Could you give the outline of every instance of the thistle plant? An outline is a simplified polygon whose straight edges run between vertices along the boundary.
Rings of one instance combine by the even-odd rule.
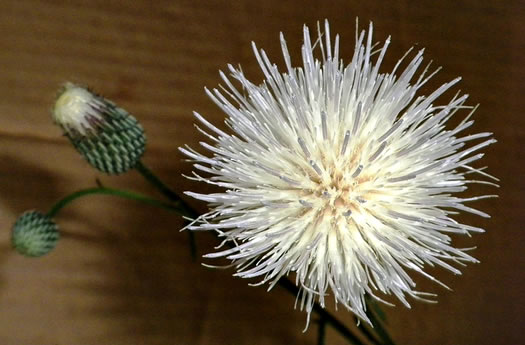
[[[323,308],[329,296],[368,323],[366,295],[382,302],[385,295],[392,295],[409,307],[407,296],[426,301],[431,294],[418,291],[410,273],[415,272],[445,286],[426,271],[427,266],[439,266],[456,274],[461,273],[453,264],[478,262],[463,249],[454,248],[450,235],[483,232],[480,228],[460,223],[451,216],[459,210],[489,218],[486,213],[467,206],[468,202],[495,196],[489,195],[466,197],[454,195],[465,190],[470,183],[491,183],[473,179],[471,173],[491,177],[472,165],[484,155],[479,150],[495,142],[491,133],[464,134],[473,123],[470,118],[476,107],[466,106],[467,95],[456,94],[443,99],[446,93],[461,80],[456,78],[424,96],[417,93],[437,71],[428,74],[428,66],[418,75],[423,63],[423,51],[418,51],[408,62],[409,51],[389,73],[380,73],[380,67],[390,42],[390,37],[378,49],[372,38],[373,26],[358,35],[352,60],[346,65],[339,56],[339,35],[332,41],[328,22],[313,45],[308,28],[304,26],[304,43],[302,47],[302,66],[294,67],[282,33],[280,39],[286,69],[283,73],[253,44],[254,53],[266,80],[258,85],[248,80],[240,69],[229,66],[230,78],[221,72],[224,88],[205,91],[227,116],[226,123],[232,132],[226,133],[195,113],[210,143],[200,143],[209,154],[200,153],[188,147],[179,149],[195,163],[193,179],[222,187],[225,191],[206,194],[189,191],[187,195],[209,203],[211,210],[189,229],[213,231],[234,247],[207,254],[206,258],[227,257],[238,271],[233,275],[244,278],[259,278],[260,284],[269,283],[269,290],[282,278],[292,274],[299,289],[299,305],[310,315],[317,300]],[[466,117],[455,127],[447,128],[447,122],[461,110],[467,110]],[[320,58],[314,56],[317,47]]]
[[[31,211],[22,214],[13,227],[12,244],[17,251],[26,256],[42,256],[54,249],[60,236],[55,219],[62,208],[76,199],[95,194],[118,196],[175,212],[186,219],[191,253],[195,255],[194,231],[208,230],[223,240],[218,252],[206,254],[206,258],[227,257],[237,269],[234,275],[244,278],[256,278],[270,290],[277,284],[296,295],[301,309],[307,312],[307,328],[312,311],[319,315],[319,345],[324,343],[325,325],[330,324],[353,344],[362,344],[361,339],[324,308],[329,296],[355,314],[362,337],[374,344],[393,344],[379,317],[380,310],[375,301],[387,302],[382,298],[392,295],[409,307],[408,297],[425,301],[434,295],[418,291],[410,273],[414,272],[445,286],[426,271],[427,266],[439,266],[456,274],[462,273],[453,265],[478,261],[463,249],[453,247],[451,235],[484,232],[481,228],[461,223],[453,217],[459,211],[490,217],[485,213],[465,204],[495,195],[463,196],[469,184],[478,183],[498,186],[486,179],[498,180],[472,164],[483,157],[480,150],[495,142],[490,132],[465,134],[474,123],[471,117],[476,107],[466,105],[467,95],[456,94],[442,99],[460,81],[458,77],[423,97],[419,91],[437,71],[429,73],[429,65],[418,74],[423,63],[423,51],[416,52],[409,60],[410,51],[401,58],[390,73],[379,72],[390,38],[379,49],[372,41],[372,26],[358,34],[352,59],[346,65],[339,56],[339,35],[332,40],[328,21],[313,44],[305,25],[301,67],[294,67],[282,33],[280,38],[286,69],[283,73],[253,44],[254,53],[266,80],[258,85],[248,80],[241,70],[229,65],[230,77],[220,72],[225,88],[205,91],[227,116],[228,133],[219,129],[195,111],[195,116],[204,128],[196,127],[211,141],[200,143],[210,154],[202,154],[188,146],[179,148],[194,164],[195,172],[188,178],[218,186],[224,190],[208,194],[189,191],[185,194],[209,204],[209,212],[199,215],[141,161],[146,148],[146,138],[141,124],[124,109],[84,87],[67,82],[60,91],[52,112],[53,119],[80,154],[97,170],[113,176],[134,169],[164,196],[162,200],[132,191],[105,187],[97,180],[98,186],[74,192],[60,200],[46,213]],[[454,127],[447,126],[449,119],[466,110],[466,117]]]

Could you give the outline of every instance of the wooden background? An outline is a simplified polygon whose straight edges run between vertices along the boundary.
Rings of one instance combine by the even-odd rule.
[[[203,190],[203,186],[181,179],[180,174],[192,171],[176,148],[186,143],[195,146],[201,138],[193,128],[192,110],[198,110],[215,124],[221,124],[224,116],[203,93],[203,86],[215,87],[219,82],[218,71],[230,63],[241,63],[248,76],[258,82],[262,78],[250,48],[250,40],[265,48],[272,59],[281,63],[278,31],[284,31],[295,62],[299,59],[303,23],[314,26],[317,21],[329,18],[333,32],[342,34],[342,55],[348,62],[354,45],[355,16],[359,16],[362,28],[373,20],[376,41],[382,41],[391,33],[393,40],[383,71],[387,71],[410,46],[426,47],[426,58],[444,67],[426,91],[460,75],[464,78],[459,87],[471,95],[470,104],[480,103],[474,132],[493,131],[499,142],[487,149],[482,164],[489,164],[491,173],[501,178],[501,189],[476,188],[468,193],[500,194],[500,198],[477,203],[478,207],[494,216],[489,220],[463,215],[459,220],[486,228],[486,233],[456,240],[457,246],[478,246],[474,254],[482,263],[466,267],[460,277],[436,269],[436,275],[455,290],[451,292],[418,278],[419,289],[439,293],[439,305],[430,305],[414,302],[411,311],[402,306],[387,309],[390,331],[399,344],[523,344],[524,213],[525,107],[524,99],[525,5],[523,1],[454,0],[434,1],[226,1],[222,2],[174,1],[27,1],[0,1],[0,283],[0,344],[70,345],[75,344],[315,344],[316,327],[301,334],[306,315],[293,309],[294,298],[278,287],[268,294],[264,287],[248,287],[246,281],[231,277],[233,270],[209,270],[190,260],[185,235],[178,232],[182,222],[173,214],[105,196],[84,198],[65,209],[58,218],[64,237],[54,252],[39,260],[23,258],[9,250],[10,227],[18,215],[26,209],[47,210],[53,202],[76,189],[92,186],[97,176],[107,185],[136,188],[142,192],[155,193],[134,171],[119,178],[107,178],[90,169],[51,122],[49,113],[58,85],[68,80],[88,85],[132,112],[142,123],[148,134],[148,151],[143,160],[178,190]],[[198,235],[199,255],[210,251],[216,243],[212,236]],[[343,340],[329,330],[327,344],[344,344]],[[341,310],[336,315],[351,325],[350,313]],[[205,205],[190,201],[203,212]]]

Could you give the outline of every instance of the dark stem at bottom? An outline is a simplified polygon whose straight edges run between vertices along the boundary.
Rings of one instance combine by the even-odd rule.
[[[317,312],[319,316],[325,320],[328,323],[344,337],[352,343],[358,345],[364,345],[364,343],[351,332],[344,324],[323,308],[316,302],[313,307],[313,310]],[[289,280],[284,278],[281,278],[278,283],[282,287],[294,295],[297,295],[299,292],[299,288]]]

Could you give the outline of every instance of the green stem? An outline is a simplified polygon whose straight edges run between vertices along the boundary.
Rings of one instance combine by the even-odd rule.
[[[69,195],[58,201],[50,210],[46,216],[53,217],[65,206],[76,199],[89,195],[95,194],[112,195],[141,202],[147,204],[176,212],[181,215],[185,215],[184,210],[182,210],[178,207],[165,202],[161,201],[133,192],[105,187],[94,187],[96,188],[91,188],[80,190]]]
[[[379,306],[377,306],[375,301],[370,298],[366,299],[368,307],[366,313],[372,324],[375,332],[379,337],[384,345],[396,345],[388,333],[388,331],[384,328],[383,324],[376,314],[371,308],[379,309]]]
[[[192,219],[196,219],[198,217],[198,213],[187,204],[172,190],[163,182],[147,167],[139,160],[136,165],[135,168],[145,179],[155,187],[166,197],[182,211],[182,215]],[[196,254],[197,252],[195,239],[193,231],[188,231],[188,237],[190,245],[190,254],[193,260],[196,260]]]
[[[320,319],[318,321],[318,336],[317,345],[325,345],[325,331],[326,321],[324,315],[320,315]]]
[[[338,319],[329,312],[319,305],[319,303],[315,302],[313,308],[323,320],[325,322],[330,325],[342,336],[352,344],[359,345],[364,345],[364,343],[356,336]],[[300,290],[296,285],[287,278],[281,278],[278,282],[279,285],[284,288],[288,291],[293,295],[298,295]]]
[[[383,345],[384,344],[377,339],[377,335],[374,335],[370,329],[366,326],[364,322],[360,320],[357,316],[354,316],[354,319],[357,325],[357,327],[369,341],[373,344],[379,344]],[[376,330],[373,327],[372,330]]]
[[[184,213],[183,215],[196,220],[199,214],[188,205],[172,190],[163,182],[147,167],[139,160],[135,167],[136,170],[149,182],[155,187]]]

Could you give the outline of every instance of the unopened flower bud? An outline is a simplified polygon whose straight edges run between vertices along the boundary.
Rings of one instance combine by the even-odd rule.
[[[126,111],[110,101],[96,94],[85,88],[67,82],[59,93],[52,114],[54,121],[59,125],[75,147],[93,167],[107,174],[121,174],[135,167],[145,150],[146,138],[143,129],[136,119]]]
[[[48,216],[37,211],[27,211],[20,216],[15,223],[12,230],[12,245],[22,255],[30,257],[37,257],[42,256],[50,252],[56,245],[59,239],[58,225]]]

